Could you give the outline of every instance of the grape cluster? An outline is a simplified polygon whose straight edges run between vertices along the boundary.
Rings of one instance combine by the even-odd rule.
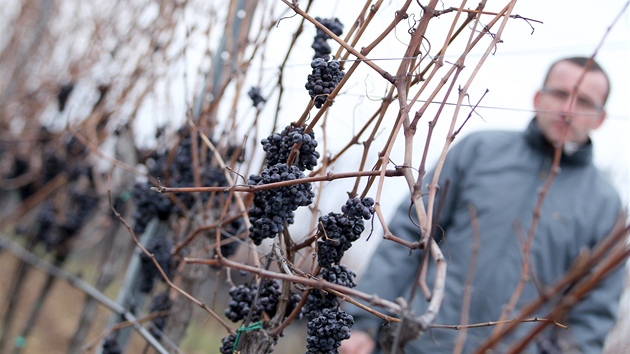
[[[262,312],[267,313],[270,317],[275,314],[277,305],[281,294],[280,285],[276,280],[263,280],[263,286],[260,290],[256,303],[254,304],[258,290],[258,285],[254,283],[249,285],[240,285],[236,287],[232,287],[229,292],[231,299],[225,312],[226,317],[234,322],[237,322],[246,318],[251,310],[252,312],[251,321],[255,322],[261,319]]]
[[[255,107],[258,107],[260,103],[266,102],[266,99],[261,95],[259,87],[251,87],[249,91],[248,90],[248,95],[252,101],[252,105]]]
[[[71,188],[65,203],[62,209],[56,207],[54,201],[50,200],[43,202],[39,209],[36,220],[37,229],[35,235],[35,242],[44,244],[47,251],[52,251],[63,245],[72,238],[77,235],[93,211],[95,210],[98,203],[98,197],[90,191],[79,188]]]
[[[343,340],[350,338],[351,328],[354,323],[353,317],[342,310],[338,309],[333,310],[329,309],[324,309],[318,316],[308,322],[307,343],[307,354],[331,353],[338,353],[338,349]]]
[[[350,217],[361,218],[365,220],[369,220],[374,213],[374,201],[372,198],[368,197],[362,199],[356,198],[348,199],[346,203],[341,209],[343,213],[349,215]]]
[[[167,311],[172,307],[172,303],[167,290],[158,294],[153,298],[149,311],[152,313],[158,312]],[[167,316],[159,316],[152,320],[152,325],[154,325],[149,328],[149,332],[158,340],[160,339],[166,324]]]
[[[258,285],[254,283],[249,285],[241,285],[231,288],[229,292],[231,299],[228,303],[228,307],[224,313],[227,318],[234,322],[238,322],[246,318],[251,310],[252,312],[251,322],[255,322],[261,320],[263,312],[269,317],[275,316],[282,293],[280,289],[280,283],[276,280],[268,279],[262,281],[262,288],[258,292]],[[285,317],[289,315],[296,307],[301,299],[300,295],[292,292],[289,299],[285,313]]]
[[[293,224],[294,212],[299,206],[305,206],[311,204],[314,197],[311,183],[302,183],[286,186],[258,191],[254,193],[254,199],[253,204],[249,211],[249,216],[251,224],[249,236],[256,245],[260,245],[264,238],[273,238],[278,233],[284,231],[284,223]],[[297,166],[289,166],[286,164],[280,163],[264,169],[260,175],[251,175],[248,182],[249,185],[263,185],[276,182],[297,180],[305,176]]]
[[[166,195],[151,190],[152,185],[148,181],[135,184],[132,190],[132,197],[136,208],[133,214],[134,224],[133,231],[137,234],[142,234],[145,230],[149,222],[156,216],[161,220],[167,220],[173,209],[173,205]]]
[[[220,353],[223,354],[233,354],[234,350],[234,346],[237,334],[231,334],[226,337],[222,338],[221,343],[222,341],[222,345],[220,348]]]
[[[320,238],[317,251],[319,264],[322,268],[320,274],[321,278],[331,283],[351,288],[356,286],[354,279],[357,275],[344,265],[339,265],[344,252],[351,247],[351,243],[359,238],[364,229],[363,220],[369,220],[374,212],[374,201],[370,198],[360,199],[356,197],[348,200],[341,209],[343,213],[330,213],[319,218],[318,233]],[[342,340],[350,338],[350,330],[354,322],[352,317],[343,311],[340,307],[338,298],[332,293],[317,289],[312,289],[307,298],[303,311],[308,320],[307,354],[312,353],[337,353]]]
[[[45,245],[47,251],[65,252],[68,248],[64,246],[70,239],[77,235],[96,209],[99,199],[95,189],[91,166],[88,160],[89,151],[80,141],[70,134],[53,139],[56,137],[45,128],[41,127],[37,138],[43,145],[41,149],[41,165],[39,171],[33,171],[28,161],[18,158],[14,162],[15,166],[11,174],[18,175],[28,172],[34,173],[37,178],[30,183],[19,188],[21,195],[25,198],[31,195],[61,174],[65,175],[69,182],[66,189],[59,193],[54,193],[40,205],[35,221],[34,241]]]
[[[348,200],[342,208],[342,213],[330,213],[319,218],[318,229],[319,239],[317,248],[318,262],[321,267],[327,268],[334,264],[338,264],[341,260],[345,252],[351,247],[351,243],[357,240],[361,235],[364,229],[364,225],[363,220],[369,220],[374,211],[373,207],[374,203],[373,199],[368,197],[361,200],[357,197]]]
[[[145,247],[148,252],[153,255],[160,266],[166,275],[169,275],[171,268],[171,252],[172,244],[169,238],[164,235],[156,235],[148,241],[148,243]],[[140,269],[142,275],[140,279],[139,290],[144,293],[149,293],[153,287],[156,278],[162,279],[161,275],[150,256],[144,253],[140,253]]]
[[[313,59],[318,58],[322,58],[327,60],[328,56],[332,51],[330,46],[326,41],[331,38],[325,32],[318,28],[316,28],[316,35],[314,39],[313,43],[311,47],[315,50],[315,54]],[[317,17],[315,19],[336,35],[339,36],[343,33],[343,25],[338,18],[330,19],[324,19]]]
[[[304,86],[308,91],[311,98],[314,99],[314,104],[317,108],[321,108],[326,101],[328,96],[335,88],[343,78],[345,74],[341,69],[338,61],[336,60],[327,61],[322,58],[316,58],[311,63],[312,73],[308,75],[307,82]]]
[[[170,184],[174,187],[189,187],[194,185],[193,156],[192,137],[189,127],[181,127],[178,132],[180,137],[179,145],[175,148],[175,155],[169,166],[168,170],[170,178]],[[187,208],[191,208],[195,201],[195,196],[191,193],[177,193],[175,194]],[[201,139],[198,137],[198,147],[201,146]],[[203,181],[203,171],[200,171],[200,176]],[[207,154],[209,160],[212,154]]]
[[[193,156],[192,135],[189,128],[183,127],[178,130],[179,143],[171,157],[168,151],[164,150],[155,151],[148,154],[144,162],[148,169],[148,174],[153,177],[164,180],[173,187],[189,187],[194,185],[194,172],[192,166]],[[173,213],[181,213],[182,211],[164,195],[151,190],[151,183],[145,182],[135,184],[132,194],[134,202],[137,207],[134,213],[134,233],[143,233],[147,224],[156,216],[161,220],[165,220]],[[212,157],[210,153],[201,153],[203,142],[198,136],[199,158],[200,163],[199,176],[203,186],[227,186],[228,182],[221,169],[211,165]],[[196,197],[190,193],[176,193],[175,195],[188,208],[192,208]],[[212,193],[204,192],[200,194],[201,203],[207,203]],[[215,202],[219,202],[220,193],[215,193]]]
[[[266,154],[267,162],[267,167],[280,163],[287,163],[291,150],[294,144],[301,144],[299,150],[299,157],[295,164],[303,171],[306,169],[312,170],[317,163],[317,161],[320,156],[316,150],[317,144],[313,131],[309,132],[308,134],[304,133],[304,127],[297,127],[289,124],[281,133],[275,133],[262,140],[261,143]]]

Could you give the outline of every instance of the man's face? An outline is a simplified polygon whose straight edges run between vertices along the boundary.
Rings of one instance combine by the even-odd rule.
[[[539,90],[534,97],[534,107],[537,112],[537,123],[544,136],[553,144],[562,144],[566,141],[582,144],[588,141],[588,135],[590,131],[599,127],[605,118],[605,113],[603,106],[608,89],[608,83],[604,73],[597,71],[590,71],[586,73],[578,88],[577,92],[574,96],[574,88],[585,68],[567,61],[562,61],[553,66],[543,89]]]

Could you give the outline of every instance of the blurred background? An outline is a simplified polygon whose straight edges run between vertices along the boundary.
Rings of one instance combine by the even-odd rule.
[[[177,142],[177,131],[191,119],[205,128],[220,149],[230,144],[244,146],[246,163],[237,166],[236,175],[246,176],[257,171],[264,157],[258,141],[300,118],[311,100],[304,88],[312,57],[311,40],[317,31],[280,1],[97,1],[0,0],[0,159],[2,171],[15,171],[15,156],[31,162],[32,173],[41,173],[46,150],[38,144],[42,127],[64,142],[68,132],[80,132],[89,147],[84,160],[95,172],[93,196],[100,199],[99,212],[108,213],[107,191],[123,194],[137,181],[144,181],[149,167],[138,152],[156,151]],[[617,187],[625,207],[630,206],[630,70],[630,14],[625,1],[553,1],[534,0],[517,2],[513,12],[523,17],[510,19],[497,45],[477,73],[473,72],[492,37],[468,54],[460,82],[476,75],[468,91],[471,105],[479,104],[460,136],[482,129],[523,129],[533,117],[532,101],[550,63],[566,56],[595,56],[613,81],[604,125],[594,133],[595,162]],[[5,341],[28,353],[65,353],[76,331],[84,300],[83,292],[56,280],[49,286],[47,300],[25,343],[14,342],[37,306],[47,280],[45,274],[35,270],[25,281],[10,332],[4,321]],[[387,93],[390,84],[365,64],[359,66],[325,115],[325,123],[314,127],[321,155],[335,156],[370,119]],[[122,286],[133,246],[117,220],[91,217],[81,227],[59,267],[95,285],[106,258],[103,248],[113,234],[128,238],[123,260],[102,293],[115,300]],[[48,193],[35,194],[38,198],[20,199],[14,191],[29,181],[4,174],[0,212],[3,237],[26,245],[19,232],[33,226]],[[389,72],[395,72],[412,32],[421,16],[417,8],[370,53],[369,58]],[[226,331],[199,308],[179,349],[186,353],[214,353]],[[312,17],[337,18],[344,24],[344,36],[366,3],[359,1],[315,1],[298,2]],[[349,179],[319,186],[318,211],[338,211],[356,181]],[[221,303],[227,302],[225,271],[211,270],[201,287],[201,299],[222,314]],[[0,252],[0,312],[6,318],[8,299],[18,267],[17,259],[8,251]],[[383,1],[371,25],[354,48],[360,49],[384,31],[402,2]],[[359,240],[346,256],[345,262],[360,273],[380,239],[380,226],[376,223],[369,241]],[[384,218],[392,217],[396,205],[408,195],[408,187],[397,178],[383,180],[381,205]],[[447,13],[431,21],[423,47],[429,57],[441,47],[454,15]],[[350,147],[327,171],[333,173],[357,171],[364,147],[359,143]],[[369,170],[393,127],[397,111],[390,108],[367,156]],[[277,347],[280,353],[304,347],[304,322],[289,328]],[[111,318],[111,312],[99,305],[84,341],[98,341]],[[443,93],[421,121],[415,138],[419,152],[425,144],[429,121],[436,115]],[[428,167],[435,163],[447,133],[446,124],[437,126],[427,159]],[[445,66],[455,63],[470,34],[480,30],[472,27],[453,44],[445,59]],[[312,210],[299,210],[292,229],[298,237],[308,234]],[[623,315],[616,333],[630,332],[630,291],[626,291],[622,304]],[[267,102],[254,107],[246,92],[257,86]],[[445,100],[450,103],[442,113],[445,121],[454,115],[457,91]],[[402,139],[398,139],[391,157],[392,166],[403,161]],[[142,352],[146,342],[135,334],[130,341],[130,352]],[[484,9],[490,13],[500,11],[508,2],[490,1]],[[30,250],[53,264],[59,259],[41,248]],[[75,163],[67,154],[56,169]],[[461,123],[472,109],[466,108],[456,118]],[[443,9],[460,6],[460,2],[442,2]],[[247,258],[246,251],[240,250],[236,257]],[[131,147],[121,146],[121,141],[131,142]],[[339,45],[331,43],[334,55]]]

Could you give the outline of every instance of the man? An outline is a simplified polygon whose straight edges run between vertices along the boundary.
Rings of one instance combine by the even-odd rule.
[[[448,178],[450,185],[438,223],[438,240],[448,263],[444,300],[435,323],[453,325],[460,323],[462,303],[473,241],[470,207],[474,207],[479,225],[480,246],[476,261],[468,323],[480,323],[498,320],[521,276],[521,235],[529,229],[539,190],[545,183],[552,165],[555,146],[563,148],[559,171],[544,201],[530,254],[532,274],[541,285],[548,286],[561,278],[583,249],[592,247],[610,232],[622,209],[618,194],[592,163],[592,145],[588,134],[601,125],[606,115],[604,107],[609,91],[609,79],[597,63],[579,57],[559,60],[549,69],[542,88],[534,96],[534,106],[537,114],[524,132],[493,131],[473,133],[456,144],[448,154],[438,182],[442,187]],[[561,338],[563,352],[600,353],[606,334],[615,321],[618,300],[623,284],[622,272],[620,268],[571,310],[565,322],[570,328]],[[408,298],[422,252],[412,252],[395,242],[382,241],[359,282],[358,290],[392,300],[398,297]],[[378,352],[378,332],[384,321],[353,306],[348,306],[347,310],[355,317],[352,337],[343,343],[340,352],[344,354],[358,354]],[[447,329],[432,329],[408,345],[406,353],[452,353],[458,331]],[[418,227],[409,220],[409,201],[400,207],[391,223],[391,231],[395,236],[412,241],[419,237]],[[468,329],[464,353],[471,352],[487,339],[494,327]],[[511,316],[517,315],[519,308],[537,298],[539,294],[535,284],[529,280]],[[423,314],[428,304],[421,291],[417,291],[413,309],[416,314]],[[506,339],[495,349],[500,353],[517,336],[532,328],[523,323],[515,335]],[[435,267],[430,261],[426,283],[433,284]],[[550,331],[540,336],[548,344],[552,335]],[[539,346],[529,346],[530,353],[542,352]],[[584,73],[575,96],[573,91]],[[424,180],[432,181],[432,172]],[[536,316],[544,316],[546,308]]]

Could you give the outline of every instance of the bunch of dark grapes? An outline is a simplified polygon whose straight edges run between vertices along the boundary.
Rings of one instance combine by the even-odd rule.
[[[167,311],[171,309],[172,303],[167,290],[158,294],[153,298],[149,311],[152,313]],[[149,332],[158,340],[160,339],[166,324],[167,316],[159,316],[151,321],[152,325],[149,329]]]
[[[193,143],[191,131],[188,127],[181,127],[178,132],[180,139],[179,145],[176,148],[174,157],[168,168],[169,182],[174,187],[189,187],[194,185],[193,154]],[[200,135],[198,135],[197,140],[198,160],[200,164],[199,174],[201,185],[215,187],[220,186],[227,186],[228,182],[224,174],[222,169],[212,165],[212,158],[213,154],[208,151],[204,151],[205,145]],[[174,193],[188,209],[192,208],[195,201],[195,196],[191,193]],[[207,203],[211,195],[208,191],[199,194],[202,203]],[[215,197],[214,202],[221,203],[219,199]],[[214,192],[215,196],[217,197],[221,194]],[[228,150],[227,159],[231,157]],[[236,150],[232,149],[233,154]],[[225,191],[224,195],[229,194]],[[181,212],[179,209],[175,211]]]
[[[149,175],[174,187],[189,187],[194,185],[193,156],[193,143],[191,131],[188,127],[183,127],[178,130],[179,142],[172,153],[166,150],[160,150],[147,153],[143,163],[147,166]],[[181,214],[182,210],[166,196],[151,190],[152,183],[147,182],[136,184],[132,192],[133,200],[137,207],[134,216],[134,233],[143,233],[147,224],[155,217],[161,220],[166,220],[172,214]],[[199,135],[197,141],[200,181],[203,186],[227,186],[228,182],[222,169],[212,165],[212,153],[204,151],[204,143]],[[200,201],[205,204],[210,201],[210,197],[214,194],[213,206],[222,205],[228,193],[214,193],[204,192],[199,194]],[[192,193],[174,193],[186,208],[192,208],[196,199]],[[228,149],[228,156],[237,152],[242,153],[242,149]]]
[[[259,87],[251,87],[249,91],[248,90],[248,95],[252,101],[252,105],[255,107],[258,107],[260,103],[266,102],[266,99],[261,95]]]
[[[231,334],[226,337],[222,338],[221,343],[222,341],[222,345],[220,348],[220,353],[223,354],[233,354],[234,350],[234,346],[237,334]]]
[[[338,264],[341,260],[345,252],[351,247],[351,243],[357,240],[361,235],[364,229],[364,225],[363,220],[369,220],[374,212],[373,206],[374,202],[372,198],[365,198],[361,200],[357,197],[348,200],[342,208],[342,213],[330,213],[319,218],[318,229],[319,238],[317,250],[318,262],[321,267],[327,268],[334,264]]]
[[[328,56],[332,52],[330,45],[326,42],[331,37],[320,29],[316,27],[316,34],[313,41],[312,48],[316,51],[313,59],[318,58],[322,58],[327,60]],[[323,19],[316,16],[316,20],[318,21],[336,35],[339,36],[343,33],[343,25],[337,18],[331,19]]]
[[[281,294],[279,281],[270,279],[262,281],[263,286],[258,293],[258,284],[240,285],[236,287],[232,287],[229,292],[231,299],[228,303],[228,307],[225,311],[224,315],[235,323],[246,318],[251,310],[252,312],[251,321],[255,322],[260,320],[264,311],[270,317],[275,315]],[[257,302],[254,304],[254,299]]]
[[[306,317],[307,319],[311,320],[319,316],[324,309],[334,310],[339,308],[339,302],[337,296],[331,293],[317,289],[312,289],[308,296],[302,312]],[[322,268],[320,275],[323,279],[329,282],[350,288],[354,288],[356,285],[354,281],[356,274],[344,265],[333,265],[329,268]]]
[[[328,96],[335,88],[343,78],[345,74],[341,69],[338,61],[336,60],[327,61],[322,58],[316,58],[311,63],[312,73],[308,75],[307,82],[304,86],[308,91],[311,98],[314,99],[314,104],[317,108],[321,108],[326,101]]]
[[[133,231],[137,234],[142,234],[145,230],[149,222],[156,216],[161,220],[167,220],[174,207],[172,203],[166,195],[151,190],[152,184],[148,182],[144,182],[142,183],[136,183],[132,191],[132,197],[136,208],[133,214],[134,224]]]
[[[351,328],[354,323],[353,317],[340,309],[330,310],[332,309],[324,309],[318,316],[309,321],[307,326],[308,330],[307,335],[307,354],[314,353],[312,354],[326,353],[330,354],[337,353],[342,341],[350,337]]]
[[[316,150],[317,144],[313,131],[309,132],[308,134],[304,133],[304,127],[297,127],[289,125],[280,133],[275,133],[262,140],[261,143],[266,154],[267,162],[267,167],[280,163],[287,163],[291,150],[294,144],[301,144],[299,150],[299,157],[295,164],[303,171],[306,169],[312,170],[317,163],[317,161],[320,156]]]
[[[276,188],[261,190],[254,193],[254,199],[253,204],[249,211],[249,216],[251,224],[249,236],[256,245],[260,245],[264,238],[273,238],[278,233],[284,231],[284,223],[293,224],[294,212],[299,206],[305,206],[311,204],[314,197],[311,183],[301,183]],[[297,166],[289,166],[286,164],[280,163],[264,169],[260,175],[251,175],[247,184],[260,186],[266,184],[284,181],[294,181],[305,177],[302,172]]]
[[[228,303],[228,307],[224,313],[226,317],[234,322],[237,322],[247,317],[247,316],[251,309],[252,304],[254,300],[257,288],[256,284],[248,285],[242,285],[230,288],[229,293],[231,299]],[[255,318],[255,313],[251,316]]]
[[[98,197],[87,190],[73,188],[70,192],[68,201],[64,207],[64,219],[59,223],[59,227],[62,233],[62,237],[66,238],[70,238],[77,234],[86,222],[91,214],[95,209],[99,201]]]
[[[79,233],[79,232],[97,206],[98,202],[98,197],[81,188],[72,188],[69,192],[62,210],[56,209],[54,201],[50,200],[43,202],[36,217],[37,229],[35,235],[35,241],[43,243],[47,251],[51,251],[57,249]]]
[[[122,351],[115,336],[111,335],[106,338],[105,339],[102,346],[102,354],[120,354],[123,352]]]
[[[187,127],[179,128],[179,132],[180,139],[179,144],[175,149],[175,155],[169,166],[170,184],[174,187],[189,187],[194,185],[193,158],[192,136],[190,131]],[[180,199],[187,208],[191,208],[196,198],[190,193],[176,193],[175,195]],[[198,138],[198,147],[201,146],[201,140]]]
[[[171,252],[172,244],[169,238],[165,235],[156,235],[148,241],[148,243],[145,247],[147,251],[155,257],[155,259],[166,275],[169,275],[171,268]],[[144,293],[149,293],[153,287],[156,278],[162,279],[161,275],[150,256],[144,253],[140,253],[140,270],[142,275],[140,278],[139,290]]]
[[[342,212],[352,217],[358,218],[362,218],[365,220],[369,220],[372,216],[374,212],[374,200],[368,197],[360,199],[356,197],[347,200],[346,204],[341,208]]]

